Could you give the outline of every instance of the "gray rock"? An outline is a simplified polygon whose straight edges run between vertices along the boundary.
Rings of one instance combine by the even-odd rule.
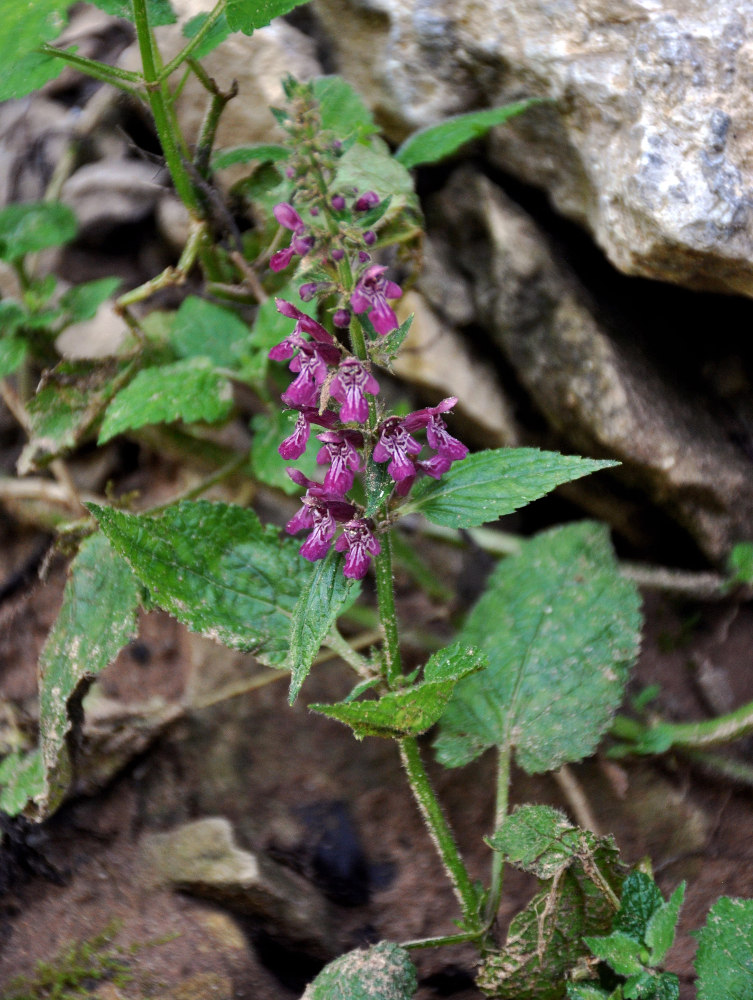
[[[753,536],[753,465],[709,413],[709,406],[677,385],[666,383],[627,338],[617,337],[606,319],[597,318],[588,295],[570,269],[558,259],[534,222],[489,180],[467,168],[456,172],[435,207],[455,236],[458,262],[474,279],[475,298],[481,320],[504,351],[531,396],[550,424],[575,450],[588,455],[613,457],[624,463],[619,475],[636,485],[692,534],[701,549],[713,560],[723,559],[733,542]]]
[[[266,857],[240,849],[235,842],[231,824],[222,817],[210,817],[186,824],[166,833],[146,837],[143,846],[152,880],[218,903],[236,913],[253,917],[270,934],[319,957],[330,958],[337,953],[338,943],[333,932],[328,904],[312,885]]]
[[[753,295],[753,128],[753,98],[749,84],[753,59],[753,0],[509,0],[501,5],[497,0],[316,0],[316,9],[330,36],[340,69],[362,90],[396,140],[417,128],[473,107],[502,104],[529,95],[551,100],[496,131],[490,145],[493,162],[522,179],[545,189],[559,211],[587,227],[611,260],[622,271],[708,290],[722,290]]]

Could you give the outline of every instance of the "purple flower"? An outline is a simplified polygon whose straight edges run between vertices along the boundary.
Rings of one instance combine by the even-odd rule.
[[[364,519],[353,519],[344,524],[342,533],[335,543],[335,549],[340,552],[347,552],[343,571],[345,576],[354,579],[362,579],[368,570],[372,555],[378,555],[381,551],[381,546]]]
[[[329,495],[323,486],[310,480],[298,470],[288,469],[288,474],[298,485],[307,486],[307,491],[301,499],[301,510],[286,524],[286,530],[290,535],[307,528],[313,529],[301,547],[300,554],[310,561],[316,561],[326,555],[336,531],[336,522],[348,522],[355,513],[355,507],[340,498]]]
[[[317,351],[315,343],[305,342],[301,346],[298,353],[291,361],[289,366],[290,370],[299,373],[281,397],[286,404],[294,408],[298,408],[306,406],[314,407],[318,404],[320,387],[326,379],[329,371],[327,364]]]
[[[410,431],[415,430],[422,427],[426,429],[428,445],[436,451],[438,456],[454,461],[464,459],[468,453],[468,448],[461,442],[447,432],[446,424],[440,415],[451,410],[457,403],[457,397],[448,397],[434,407],[428,407],[410,414],[403,419],[404,426]]]
[[[279,453],[286,461],[298,459],[305,452],[310,434],[310,424],[313,422],[325,427],[331,428],[338,422],[336,414],[330,410],[324,410],[321,414],[316,407],[304,406],[299,412],[293,433],[282,441],[278,448]]]
[[[327,430],[316,436],[324,444],[317,456],[317,463],[321,465],[331,463],[324,480],[324,488],[333,494],[342,497],[351,489],[354,479],[354,473],[362,469],[362,459],[357,448],[363,447],[363,437],[360,432],[352,430],[333,431]]]
[[[390,460],[388,471],[391,477],[398,483],[409,476],[415,476],[415,467],[410,455],[418,455],[423,448],[409,433],[400,418],[393,416],[386,419],[380,426],[380,437],[374,449],[373,456],[374,461],[379,462]]]
[[[311,510],[312,529],[309,535],[299,550],[300,554],[309,561],[315,561],[325,557],[329,549],[333,537],[336,532],[336,522],[331,512],[324,507],[314,506]]]
[[[378,194],[374,191],[370,190],[359,196],[353,206],[356,211],[365,211],[376,206],[381,200]]]
[[[376,395],[379,391],[379,384],[361,362],[353,358],[346,358],[340,363],[337,373],[331,383],[331,396],[341,404],[340,419],[346,423],[353,421],[364,423],[368,418],[368,404],[364,394]]]
[[[374,264],[366,268],[358,281],[350,299],[350,303],[356,313],[368,312],[368,317],[379,335],[385,335],[399,326],[396,315],[387,302],[387,298],[398,298],[403,293],[398,285],[384,277],[386,266]]]
[[[289,203],[280,203],[273,208],[274,217],[281,226],[292,231],[290,246],[277,252],[270,258],[270,267],[275,271],[280,271],[287,267],[295,254],[303,256],[314,247],[314,238],[306,232],[306,226],[302,219],[295,209]]]
[[[307,333],[313,338],[318,352],[324,361],[329,364],[336,364],[340,357],[340,350],[336,347],[334,339],[326,329],[315,320],[308,316],[294,305],[278,297],[275,301],[278,312],[285,316],[297,320],[294,329],[290,335],[270,350],[268,355],[271,360],[285,360],[292,357],[296,350],[309,343],[303,339],[302,333]]]

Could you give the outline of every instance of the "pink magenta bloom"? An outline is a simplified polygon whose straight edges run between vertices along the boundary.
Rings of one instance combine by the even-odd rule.
[[[446,424],[440,415],[451,410],[457,403],[457,397],[448,397],[434,407],[428,407],[410,414],[404,418],[403,425],[410,431],[422,428],[426,429],[428,445],[436,450],[437,454],[452,461],[461,460],[468,454],[468,448],[447,432]],[[430,476],[435,474],[429,471]]]
[[[307,406],[314,407],[318,404],[320,387],[326,379],[329,370],[326,363],[317,352],[314,344],[304,343],[289,365],[290,370],[299,373],[281,397],[286,404],[294,408]]]
[[[357,449],[363,446],[363,437],[359,432],[351,430],[336,431],[328,430],[316,436],[324,444],[317,456],[317,464],[322,465],[331,463],[324,480],[324,487],[336,496],[343,496],[353,487],[354,473],[362,469],[362,458]]]
[[[379,391],[379,384],[361,362],[353,358],[346,358],[341,362],[331,385],[331,396],[341,404],[340,419],[346,423],[354,421],[364,424],[368,418],[368,404],[364,394],[376,395]]]
[[[338,421],[336,414],[330,410],[324,410],[321,414],[316,407],[308,406],[303,406],[300,411],[292,434],[283,440],[278,448],[279,454],[287,461],[294,460],[302,456],[306,449],[310,434],[310,426],[312,422],[328,428],[332,428]]]
[[[353,292],[350,297],[350,304],[356,313],[368,312],[368,317],[379,335],[385,335],[399,326],[398,319],[386,300],[398,298],[403,294],[400,286],[384,277],[386,266],[374,264],[367,268],[359,279]]]
[[[291,230],[292,234],[290,245],[274,254],[270,260],[270,266],[273,271],[280,271],[287,267],[295,255],[303,256],[314,247],[314,238],[306,232],[306,226],[302,219],[295,209],[289,203],[280,203],[273,208],[273,213],[278,223],[285,228]]]
[[[397,482],[415,474],[415,467],[410,455],[418,455],[423,448],[410,434],[399,418],[393,416],[386,419],[380,426],[380,436],[373,453],[374,462],[383,462],[389,460],[388,473]]]
[[[326,556],[336,529],[337,522],[346,522],[353,518],[356,508],[339,497],[328,494],[323,486],[310,480],[298,470],[288,468],[287,473],[293,481],[302,486],[306,486],[307,490],[301,499],[301,510],[286,524],[286,530],[290,535],[307,528],[313,529],[301,547],[300,554],[310,561],[315,561]]]
[[[362,579],[368,570],[372,555],[378,555],[381,551],[381,546],[364,519],[353,519],[344,524],[342,533],[335,543],[335,549],[340,552],[347,552],[343,571],[345,576],[354,579]]]

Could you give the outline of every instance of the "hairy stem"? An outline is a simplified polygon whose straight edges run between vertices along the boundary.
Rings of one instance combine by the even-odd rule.
[[[497,780],[497,789],[493,830],[497,831],[506,818],[508,809],[510,776],[511,756],[509,747],[499,746],[498,751]],[[485,909],[485,915],[487,926],[491,925],[495,918],[498,911],[502,895],[504,871],[504,855],[499,851],[492,851],[490,887]]]

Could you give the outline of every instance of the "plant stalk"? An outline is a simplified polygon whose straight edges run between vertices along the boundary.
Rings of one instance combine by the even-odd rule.
[[[497,774],[497,788],[493,831],[497,831],[505,820],[508,811],[511,756],[510,748],[499,746],[498,751]],[[490,887],[485,908],[486,925],[490,928],[498,912],[502,894],[504,871],[504,855],[499,851],[492,851]]]

